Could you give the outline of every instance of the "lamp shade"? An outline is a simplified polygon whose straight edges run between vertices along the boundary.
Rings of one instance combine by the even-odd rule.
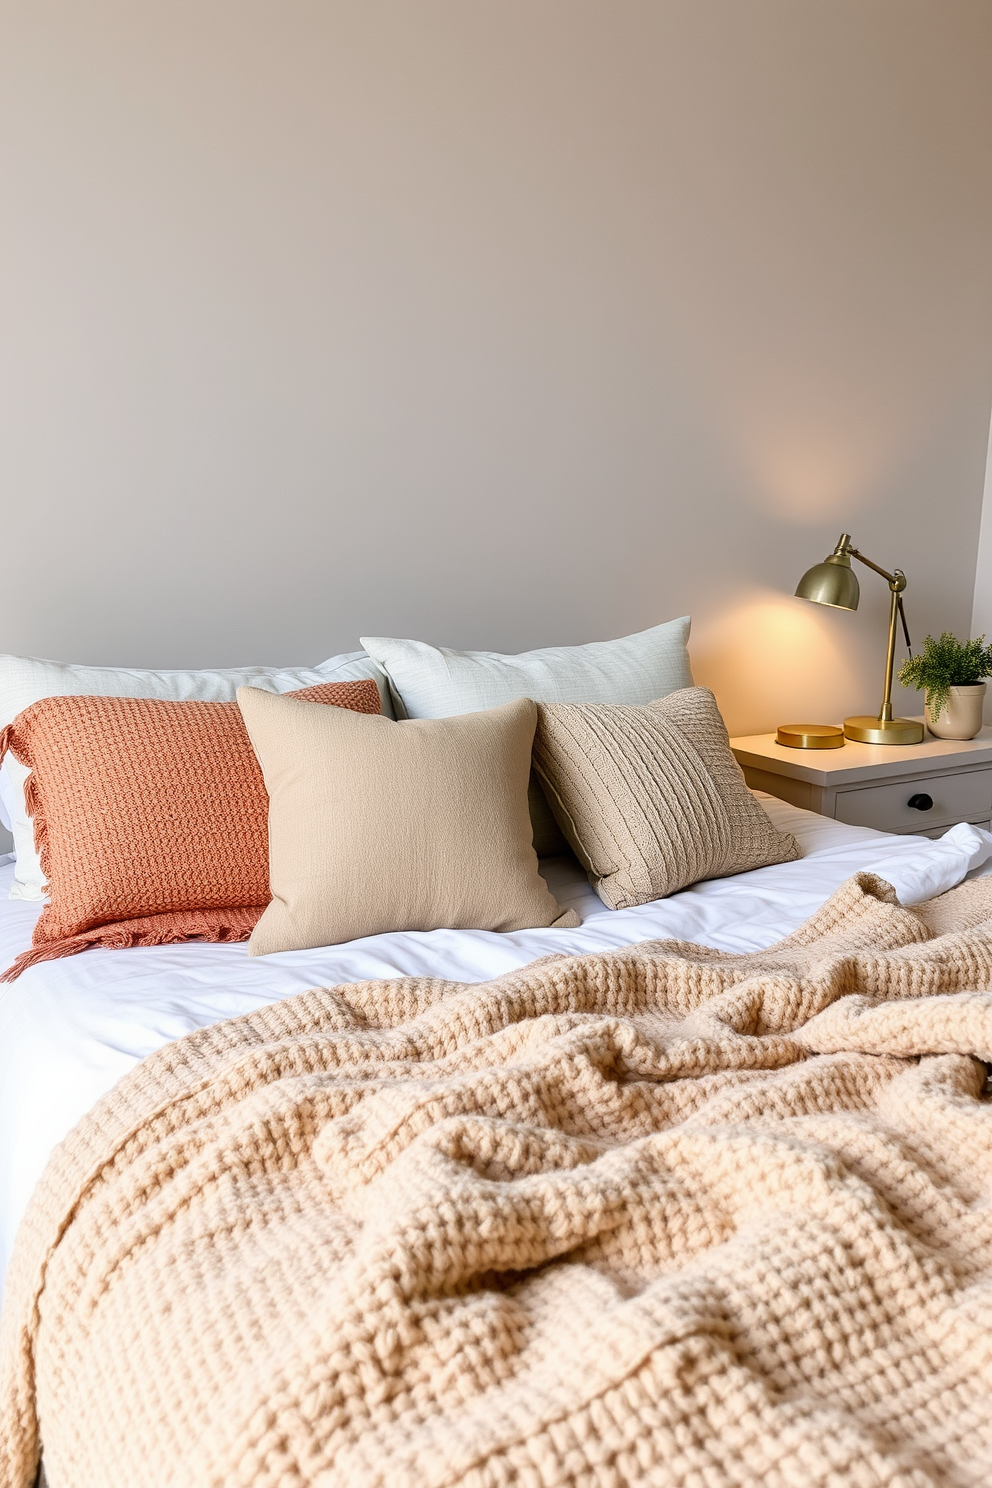
[[[812,567],[804,574],[795,591],[796,595],[817,603],[852,610],[858,609],[860,594],[858,578],[852,569],[850,559],[847,554],[834,552],[824,561]]]

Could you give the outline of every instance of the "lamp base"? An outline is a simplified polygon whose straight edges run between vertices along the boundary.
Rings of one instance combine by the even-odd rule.
[[[896,718],[882,722],[878,717],[867,715],[848,717],[844,722],[844,734],[848,739],[875,745],[908,746],[922,743],[924,736],[923,724],[915,720]]]
[[[844,747],[844,734],[840,727],[833,725],[802,724],[779,725],[776,738],[779,744],[787,747],[809,749],[830,749]]]

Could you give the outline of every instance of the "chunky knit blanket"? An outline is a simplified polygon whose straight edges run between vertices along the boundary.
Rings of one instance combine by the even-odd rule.
[[[183,1039],[149,1058],[85,1119],[54,1156],[19,1236],[4,1320],[0,1484],[29,1488],[43,1437],[50,1488],[450,1488],[654,1485],[856,1488],[986,1484],[992,1474],[992,1106],[983,1093],[992,1040],[992,880],[976,881],[910,912],[879,878],[852,878],[802,929],[769,951],[740,957],[670,941],[578,958],[550,958],[481,986],[409,978],[313,991]]]

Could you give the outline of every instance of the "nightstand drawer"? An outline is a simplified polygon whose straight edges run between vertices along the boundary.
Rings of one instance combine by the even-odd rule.
[[[866,826],[890,832],[923,832],[929,827],[987,817],[992,809],[992,768],[930,777],[922,777],[896,783],[837,791],[835,813],[837,819],[853,825]],[[914,795],[929,795],[934,803],[930,810],[922,811],[907,805]]]

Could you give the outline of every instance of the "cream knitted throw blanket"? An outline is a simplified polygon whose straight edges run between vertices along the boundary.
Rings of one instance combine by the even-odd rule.
[[[55,1155],[19,1235],[4,1318],[0,1484],[28,1488],[35,1472],[40,1426],[51,1488],[449,1488],[656,1485],[856,1488],[986,1484],[992,1477],[992,1105],[982,1096],[992,1040],[992,878],[906,911],[877,877],[851,879],[800,931],[768,952],[739,957],[669,941],[574,959],[554,957],[480,986],[408,978],[317,990],[188,1037],[150,1057],[83,1121]]]

